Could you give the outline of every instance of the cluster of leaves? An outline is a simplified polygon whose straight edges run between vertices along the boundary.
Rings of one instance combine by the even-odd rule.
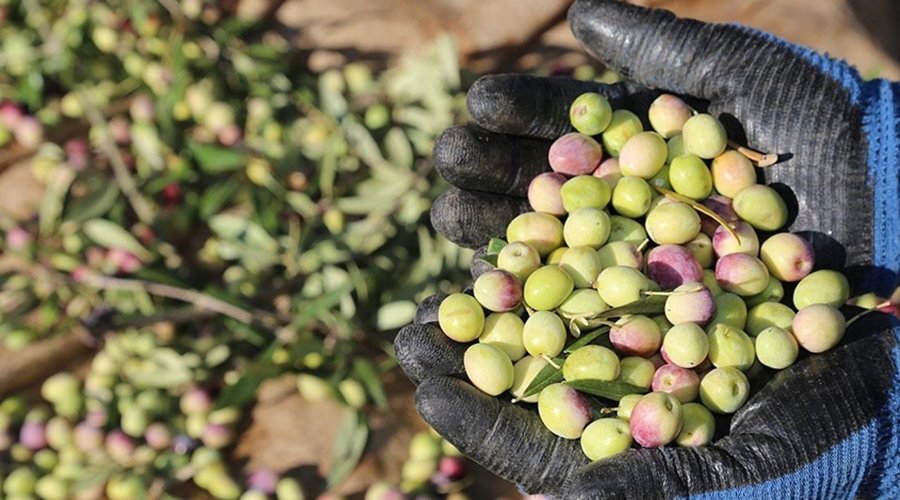
[[[33,129],[13,131],[0,145],[0,163],[27,149],[35,176],[45,187],[34,217],[24,220],[0,219],[5,253],[0,260],[0,337],[7,349],[20,350],[49,337],[70,334],[82,325],[111,337],[129,329],[158,337],[160,323],[172,331],[144,356],[142,376],[173,399],[198,386],[215,395],[218,408],[246,408],[262,380],[282,374],[302,372],[320,378],[341,399],[358,408],[356,439],[334,453],[346,462],[330,480],[334,485],[351,471],[365,441],[365,411],[387,404],[380,375],[394,367],[387,333],[412,320],[417,299],[464,281],[471,255],[436,235],[427,223],[431,200],[443,190],[428,158],[437,133],[462,120],[465,109],[454,44],[444,37],[425,53],[377,76],[356,63],[318,75],[310,74],[284,37],[261,22],[241,19],[208,2],[182,2],[22,0],[0,2],[0,103],[11,118],[0,126],[13,128],[18,115],[36,118],[43,140],[30,145]],[[349,379],[365,390],[362,404],[339,387]],[[118,410],[113,410],[107,428],[115,427]],[[119,384],[138,383],[127,376]]]

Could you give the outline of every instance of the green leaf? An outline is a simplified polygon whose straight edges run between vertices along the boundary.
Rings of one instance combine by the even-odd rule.
[[[587,379],[564,382],[569,386],[581,392],[608,399],[618,401],[624,396],[632,394],[643,394],[647,393],[647,389],[639,387],[620,381],[608,381]]]
[[[557,368],[548,363],[538,373],[523,393],[523,398],[537,394],[546,387],[552,384],[562,382],[563,378],[561,368]],[[553,359],[554,363],[561,367],[565,360],[562,356]]]
[[[132,234],[114,222],[104,219],[92,219],[87,221],[83,225],[83,231],[89,238],[99,245],[108,249],[117,248],[130,252],[142,260],[148,260],[152,259],[152,254],[144,247],[139,242]]]
[[[416,305],[413,301],[402,300],[389,303],[382,306],[378,309],[376,323],[379,330],[384,331],[396,329],[411,323],[415,316],[416,310]]]
[[[503,248],[508,244],[505,240],[498,238],[491,238],[487,246],[486,255],[498,255]]]
[[[565,349],[564,353],[571,353],[579,348],[589,344],[604,334],[608,333],[611,327],[605,325],[588,333],[584,334],[576,341],[571,344]]]
[[[244,154],[233,149],[223,147],[211,144],[203,144],[192,141],[188,141],[188,148],[202,171],[208,174],[217,174],[238,169],[242,167],[246,164],[246,158]]]
[[[385,409],[388,405],[388,401],[382,384],[380,375],[374,364],[369,360],[365,358],[359,357],[354,362],[352,373],[364,386],[371,397],[379,409]]]
[[[292,320],[292,327],[299,329],[304,327],[313,319],[317,317],[320,313],[329,309],[339,303],[342,297],[349,293],[353,288],[353,283],[345,283],[344,285],[319,296],[312,300],[301,305],[299,314]]]
[[[200,215],[203,219],[207,219],[218,213],[224,207],[237,191],[240,185],[235,179],[230,178],[214,184],[206,189],[199,201],[198,206],[198,210]]]
[[[58,168],[48,183],[39,208],[39,230],[42,236],[46,237],[56,228],[62,213],[64,200],[75,177],[74,171],[66,168]]]
[[[273,342],[251,362],[237,382],[224,388],[217,397],[215,404],[215,408],[242,407],[255,399],[257,391],[262,382],[278,374],[280,370],[272,360],[272,355],[279,347],[277,343]]]
[[[610,319],[632,314],[649,315],[655,315],[665,313],[665,304],[667,297],[663,295],[652,295],[624,305],[604,311],[595,316],[594,319]]]
[[[394,165],[408,169],[412,168],[414,160],[413,151],[409,141],[403,131],[398,127],[394,127],[389,130],[386,135],[384,141],[384,145],[388,158]]]
[[[354,412],[347,415],[338,429],[332,455],[331,466],[327,479],[327,489],[332,490],[341,484],[350,474],[356,468],[366,446],[369,430],[364,414]]]
[[[66,209],[67,218],[73,221],[80,222],[104,216],[115,204],[119,200],[120,191],[116,183],[110,182],[106,179],[98,183],[99,187],[86,196],[73,201],[69,203]]]

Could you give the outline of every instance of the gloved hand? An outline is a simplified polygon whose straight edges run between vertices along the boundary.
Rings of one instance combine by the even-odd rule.
[[[588,52],[632,81],[614,86],[516,75],[483,78],[469,91],[469,108],[478,128],[448,129],[434,149],[440,173],[455,186],[434,204],[431,217],[436,228],[458,244],[474,247],[501,233],[510,219],[528,206],[522,198],[532,176],[547,169],[546,156],[550,140],[569,131],[567,106],[580,92],[598,91],[607,95],[616,107],[635,108],[643,116],[655,88],[708,100],[710,112],[722,118],[731,137],[758,149],[782,154],[786,161],[765,170],[766,182],[789,189],[795,215],[789,228],[809,238],[816,249],[817,267],[847,267],[862,288],[888,295],[900,268],[900,128],[900,87],[888,81],[864,82],[850,66],[745,28],[678,19],[666,11],[644,9],[610,0],[578,0],[568,14],[572,29]],[[900,497],[900,327],[879,316],[855,323],[842,346],[822,355],[810,356],[778,374],[731,419],[728,436],[705,448],[640,449],[589,465],[577,442],[558,438],[543,427],[534,410],[483,394],[463,381],[462,355],[466,346],[448,340],[436,325],[439,296],[420,304],[415,324],[400,331],[395,342],[398,359],[409,377],[419,384],[415,400],[420,413],[441,434],[476,462],[532,492],[572,498],[609,497],[663,498],[693,495],[771,498]]]

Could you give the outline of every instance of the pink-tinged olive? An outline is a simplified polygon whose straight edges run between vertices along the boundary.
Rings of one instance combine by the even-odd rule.
[[[612,205],[618,214],[631,218],[637,218],[646,214],[650,207],[650,204],[653,198],[653,191],[645,179],[634,176],[625,176],[620,179],[612,193]]]
[[[755,228],[767,231],[776,231],[782,228],[787,221],[787,207],[781,196],[775,190],[765,185],[755,184],[745,188],[736,194],[733,200],[733,207],[736,214]]]
[[[456,293],[448,296],[440,304],[438,317],[441,330],[450,338],[458,342],[470,342],[478,338],[482,331],[485,317],[482,307],[474,297],[461,293]]]
[[[603,210],[595,208],[581,208],[569,214],[565,222],[563,231],[565,243],[568,247],[585,246],[598,249],[607,242],[611,228],[609,217]]]
[[[525,242],[537,250],[540,256],[544,257],[563,244],[563,223],[556,217],[549,214],[537,212],[529,212],[520,215],[513,219],[507,227],[507,241],[511,243],[519,241]]]
[[[536,394],[523,398],[525,391],[537,375],[548,363],[543,357],[525,356],[514,364],[514,380],[510,391],[512,395],[522,401],[529,403],[537,403],[539,394]]]
[[[710,171],[705,162],[697,156],[692,154],[686,154],[673,159],[670,166],[668,179],[673,189],[678,193],[694,200],[701,200],[707,197],[712,193],[713,181]]]
[[[727,222],[732,223],[738,222],[739,218],[733,209],[731,199],[718,194],[713,194],[700,203],[714,212]],[[716,220],[704,214],[701,214],[701,232],[712,237],[720,225]]]
[[[612,215],[610,218],[610,225],[611,227],[608,242],[624,241],[637,246],[641,245],[647,238],[647,234],[642,224],[632,219],[618,215]]]
[[[632,444],[629,422],[618,418],[602,418],[591,423],[585,428],[580,439],[581,448],[585,455],[592,461],[596,461],[626,452]]]
[[[453,480],[461,479],[465,474],[465,461],[460,457],[455,457],[445,456],[447,457],[442,457],[439,463],[438,468],[440,474]]]
[[[565,344],[567,332],[564,323],[556,314],[546,311],[537,311],[526,320],[523,330],[523,342],[527,352],[533,356],[543,356],[553,357],[560,354]]]
[[[679,134],[672,137],[667,141],[667,164],[671,164],[672,161],[677,157],[686,154],[684,146],[683,136]]]
[[[725,196],[732,198],[743,189],[752,185],[756,184],[756,173],[755,168],[745,156],[736,150],[729,150],[713,159],[710,170],[716,191]]]
[[[577,380],[589,379],[609,381],[614,380],[619,376],[620,369],[618,356],[611,350],[605,347],[597,345],[587,345],[577,349],[569,355],[562,367],[563,378],[569,382]]]
[[[786,330],[790,332],[795,313],[791,308],[783,304],[774,302],[765,302],[751,308],[748,311],[745,331],[750,335],[755,337],[762,331],[770,327],[778,327]]]
[[[752,296],[744,297],[745,302],[748,308],[751,308],[759,304],[766,302],[779,302],[783,299],[785,294],[783,284],[776,278],[770,275],[766,288],[761,292]]]
[[[586,288],[584,289],[577,289],[572,292],[557,309],[558,314],[567,319],[585,316],[593,316],[610,308],[601,298],[598,291],[592,288]]]
[[[648,112],[648,118],[653,129],[661,135],[668,139],[681,134],[684,124],[693,114],[693,109],[681,99],[671,94],[662,94],[653,101],[650,106]]]
[[[234,440],[234,431],[229,424],[208,423],[203,430],[200,439],[204,446],[214,449],[221,449],[231,444]]]
[[[779,233],[768,238],[762,245],[760,249],[760,257],[767,266],[771,274],[782,281],[791,282],[799,281],[811,273],[815,262],[813,250],[810,244],[802,237],[789,233]]]
[[[106,435],[105,444],[107,453],[115,460],[119,462],[126,462],[131,458],[135,448],[135,444],[133,440],[123,432],[119,430],[112,430]]]
[[[591,418],[591,409],[588,400],[576,390],[562,383],[550,384],[540,392],[538,399],[538,413],[546,428],[558,436],[567,439],[578,439]]]
[[[589,136],[575,132],[563,135],[551,144],[548,155],[549,164],[554,171],[562,174],[571,176],[587,174],[591,174],[601,162],[603,154],[600,144]]]
[[[623,176],[620,169],[618,159],[616,158],[607,158],[601,162],[601,164],[594,171],[592,175],[606,181],[611,191],[615,188],[618,182]]]
[[[643,396],[642,394],[630,394],[632,395],[627,395],[621,398],[618,405],[617,417],[624,420],[629,421],[631,413],[634,407]]]
[[[729,254],[736,253],[743,253],[756,257],[759,252],[760,246],[757,234],[753,227],[746,223],[742,222],[737,222],[732,225],[733,230],[740,239],[735,239],[725,227],[719,225],[712,237],[713,249],[718,257],[722,257]]]
[[[269,495],[274,494],[276,490],[278,481],[278,475],[270,469],[266,468],[259,468],[250,473],[247,479],[247,484],[250,489],[256,491]]]
[[[763,291],[767,287],[769,280],[769,273],[764,263],[755,257],[741,253],[734,253],[723,256],[717,261],[715,271],[717,280],[722,288],[727,291],[743,297],[754,295]]]
[[[695,210],[687,204],[679,202],[674,202],[659,205],[648,213],[645,223],[647,232],[651,239],[658,244],[683,244],[689,242],[699,234],[701,225],[699,216]]]
[[[103,446],[104,438],[104,434],[102,430],[85,422],[81,422],[74,427],[73,432],[73,440],[77,449],[83,453],[87,454],[99,449]]]
[[[595,286],[604,302],[611,307],[618,307],[639,300],[643,291],[649,290],[649,283],[645,276],[633,268],[622,266],[614,266],[603,270],[596,281]]]
[[[533,272],[526,281],[524,288],[525,303],[534,310],[547,311],[555,309],[567,298],[574,288],[574,283],[571,277],[562,269],[558,266],[548,264]]]
[[[639,132],[630,138],[623,146],[618,157],[621,173],[626,176],[634,176],[649,179],[656,175],[662,168],[665,163],[667,155],[667,148],[666,143],[662,136],[654,132]]]
[[[19,443],[29,450],[37,450],[45,448],[47,445],[46,428],[44,423],[40,421],[27,421],[26,419],[21,428],[19,434]]]
[[[560,191],[564,209],[567,213],[571,213],[581,208],[593,208],[602,209],[606,207],[610,200],[612,191],[607,182],[591,175],[580,175],[572,178],[565,182]]]
[[[495,313],[488,315],[485,319],[484,326],[481,334],[478,339],[479,342],[493,345],[503,351],[513,362],[518,360],[524,356],[526,351],[524,346],[523,339],[524,322],[515,313],[509,312]]]
[[[530,205],[535,212],[547,213],[558,216],[564,215],[566,212],[563,205],[561,192],[561,188],[566,181],[565,175],[555,172],[546,172],[539,175],[532,179],[529,185],[527,195]]]
[[[745,403],[749,395],[750,386],[746,375],[738,369],[733,367],[726,367],[722,368],[716,368],[707,373],[700,381],[700,399],[704,406],[714,413],[725,414],[734,413]]]
[[[522,241],[509,243],[501,249],[497,257],[497,267],[514,275],[523,283],[531,273],[541,267],[541,258],[538,252],[530,245]]]
[[[846,277],[840,273],[832,270],[821,270],[812,273],[800,280],[793,293],[793,304],[798,310],[813,304],[826,304],[835,307],[839,307],[846,303],[849,297],[850,291],[849,283]]]
[[[692,240],[683,245],[689,250],[704,270],[712,265],[714,258],[714,254],[712,242],[709,236],[701,232]]]
[[[482,343],[470,345],[464,355],[464,364],[466,375],[475,387],[489,395],[496,396],[511,388],[514,381],[514,372],[512,362],[505,352],[494,345]]]
[[[715,297],[716,313],[711,323],[723,323],[734,327],[743,330],[746,324],[748,313],[747,306],[742,298],[732,293],[725,292]]]
[[[792,334],[786,330],[778,327],[769,327],[760,332],[755,339],[755,348],[757,357],[760,363],[768,367],[776,369],[782,369],[786,368],[794,363],[798,357],[799,351],[798,343]]]
[[[694,370],[685,368],[672,364],[667,364],[656,370],[652,382],[652,391],[657,392],[663,392],[673,395],[680,403],[687,403],[696,399],[698,395],[699,389],[700,378]]]
[[[611,328],[609,334],[609,340],[616,349],[626,355],[645,357],[653,355],[660,347],[662,340],[662,335],[658,324],[652,319],[643,315],[629,315],[618,320]]]
[[[755,358],[755,350],[753,340],[743,331],[730,325],[719,323],[711,325],[708,329],[709,349],[708,357],[711,363],[718,368],[727,367],[734,367],[740,370],[745,371],[751,367]]]
[[[651,387],[656,368],[652,362],[644,357],[634,356],[629,356],[621,359],[619,363],[620,370],[618,380],[641,388],[648,389]]]
[[[680,245],[666,244],[651,249],[647,255],[647,274],[649,278],[659,284],[662,289],[671,290],[685,283],[702,281],[703,269],[690,251]]]
[[[629,422],[632,435],[635,442],[646,448],[655,448],[663,446],[673,441],[678,435],[683,425],[683,412],[682,405],[673,395],[661,392],[653,392],[642,397],[631,411]]]
[[[601,268],[605,268],[615,266],[622,266],[631,267],[640,270],[643,266],[643,257],[641,253],[634,244],[624,241],[610,241],[597,251],[600,261]]]
[[[688,153],[694,154],[704,159],[711,159],[723,153],[727,145],[727,138],[725,130],[720,121],[712,115],[701,113],[693,116],[684,123],[682,130],[685,148]]]
[[[572,125],[578,132],[590,136],[598,135],[604,131],[609,125],[612,119],[613,112],[609,101],[599,93],[590,92],[579,95],[572,103],[569,110],[569,118]]]
[[[155,422],[148,425],[144,433],[144,438],[148,446],[153,449],[159,451],[169,448],[172,443],[172,437],[168,427],[164,424],[159,422]]]
[[[628,110],[621,109],[613,111],[611,122],[602,134],[602,140],[603,148],[608,152],[610,156],[619,157],[621,149],[631,137],[643,131],[643,126],[639,117]]]
[[[838,344],[843,337],[846,329],[846,321],[839,310],[829,304],[814,304],[801,308],[797,313],[792,322],[792,332],[799,345],[809,352],[820,353],[828,350]]]
[[[716,310],[716,303],[712,294],[706,287],[698,282],[681,284],[666,299],[664,312],[667,319],[671,324],[676,325],[683,323],[695,323],[701,326],[708,324],[715,316]]]
[[[705,331],[698,325],[691,323],[683,323],[674,326],[667,331],[663,339],[664,359],[673,364],[686,368],[693,368],[702,363],[709,353],[709,340]]]
[[[684,418],[684,424],[681,431],[675,440],[676,444],[685,447],[698,447],[708,445],[712,440],[715,433],[715,419],[711,412],[704,406],[699,403],[687,403],[682,406]]]
[[[181,411],[187,414],[206,413],[212,410],[214,404],[211,396],[207,390],[199,387],[195,387],[187,390],[181,397],[179,403]]]
[[[571,246],[563,255],[559,263],[559,267],[569,274],[573,281],[575,288],[587,288],[591,287],[603,268],[598,252],[593,247],[583,246]]]
[[[522,286],[518,279],[512,274],[501,270],[493,270],[481,274],[476,280],[473,287],[473,292],[476,300],[485,308],[494,312],[501,312],[510,311],[518,307],[522,299]]]

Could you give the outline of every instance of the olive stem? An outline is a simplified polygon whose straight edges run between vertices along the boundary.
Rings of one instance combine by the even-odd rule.
[[[756,166],[763,168],[768,167],[776,163],[778,159],[778,155],[773,153],[762,153],[746,147],[737,144],[729,140],[729,146],[736,150],[744,156],[758,165]]]
[[[541,354],[540,357],[546,361],[549,365],[553,366],[557,370],[561,369],[561,366],[556,363],[552,358],[545,354]]]
[[[865,310],[855,315],[848,320],[846,324],[846,328],[849,328],[855,322],[859,319],[871,313],[876,312],[880,312],[881,309],[891,305],[891,301],[885,301],[881,303],[870,309]]]

